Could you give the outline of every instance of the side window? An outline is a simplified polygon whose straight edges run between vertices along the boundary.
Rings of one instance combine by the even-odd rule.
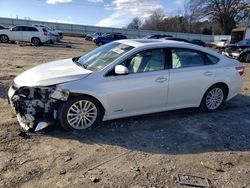
[[[28,27],[22,26],[20,26],[18,31],[28,31]]]
[[[106,35],[106,38],[112,38],[112,35]]]
[[[39,31],[34,27],[28,27],[28,31],[35,32]]]
[[[12,31],[20,31],[20,27],[18,26],[13,28],[12,27]]]
[[[193,50],[187,49],[172,49],[172,68],[175,69],[179,68],[190,67],[201,66],[206,64],[204,54],[201,52]]]
[[[164,50],[160,49],[156,49],[152,50],[148,50],[140,52],[134,55],[124,62],[123,64],[128,68],[129,74],[145,72],[148,72],[162,70],[164,69],[165,61],[164,54]]]

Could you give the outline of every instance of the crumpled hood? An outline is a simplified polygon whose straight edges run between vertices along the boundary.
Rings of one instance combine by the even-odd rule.
[[[65,60],[60,60],[47,63],[36,66],[24,72],[17,76],[14,80],[15,84],[19,86],[47,86],[76,80],[81,79],[88,76],[92,71],[84,69],[84,68],[77,65],[71,60],[73,59],[63,59]]]

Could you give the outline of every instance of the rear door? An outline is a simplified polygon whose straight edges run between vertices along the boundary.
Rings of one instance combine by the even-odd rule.
[[[30,28],[32,27],[27,27],[29,26],[25,27],[25,31],[23,33],[23,40],[27,42],[31,42],[31,40],[32,32]]]
[[[211,84],[213,80],[216,75],[216,66],[213,64],[218,63],[219,59],[215,57],[196,50],[187,49],[183,48],[172,48],[171,51],[172,68],[170,70],[169,90],[168,95],[168,107],[172,108],[176,108],[195,107],[200,103],[203,96],[205,92]]]

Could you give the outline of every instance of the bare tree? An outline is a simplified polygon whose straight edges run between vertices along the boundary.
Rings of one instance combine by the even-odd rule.
[[[137,30],[141,28],[142,24],[142,22],[140,18],[139,17],[135,17],[131,22],[131,23],[128,24],[127,29],[137,29]]]
[[[156,10],[152,12],[151,16],[150,16],[146,19],[145,20],[145,21],[142,27],[144,29],[156,30],[161,31],[163,30],[162,23],[166,15],[165,14],[163,9],[159,8],[157,9]]]
[[[214,21],[219,23],[221,28],[222,34],[230,34],[231,30],[236,26],[236,22],[237,22],[243,18],[244,18],[245,14],[242,14],[247,5],[247,1],[250,1],[248,0],[190,0],[189,3],[189,7],[194,10],[195,10],[195,15],[199,16],[200,20],[202,18],[206,18],[206,17],[211,19]]]

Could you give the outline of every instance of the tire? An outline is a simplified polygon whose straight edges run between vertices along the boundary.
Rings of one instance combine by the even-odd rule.
[[[103,45],[103,42],[97,42],[97,46],[99,46]]]
[[[8,43],[9,41],[9,37],[6,35],[0,35],[0,41],[3,43]]]
[[[200,105],[200,109],[204,112],[214,112],[221,108],[222,105],[224,104],[227,97],[227,91],[225,87],[221,84],[217,84],[212,86],[206,91],[206,92],[204,95]]]
[[[90,128],[88,127],[92,127],[97,124],[102,120],[103,114],[102,106],[100,105],[98,101],[97,101],[91,97],[87,96],[83,96],[79,97],[73,98],[67,101],[62,103],[59,107],[58,114],[58,119],[60,124],[64,129],[68,131],[73,130],[81,131]],[[82,113],[81,114],[80,109],[82,109]]]
[[[34,37],[31,39],[31,43],[35,46],[37,46],[41,44],[41,40],[39,38],[35,37]]]

